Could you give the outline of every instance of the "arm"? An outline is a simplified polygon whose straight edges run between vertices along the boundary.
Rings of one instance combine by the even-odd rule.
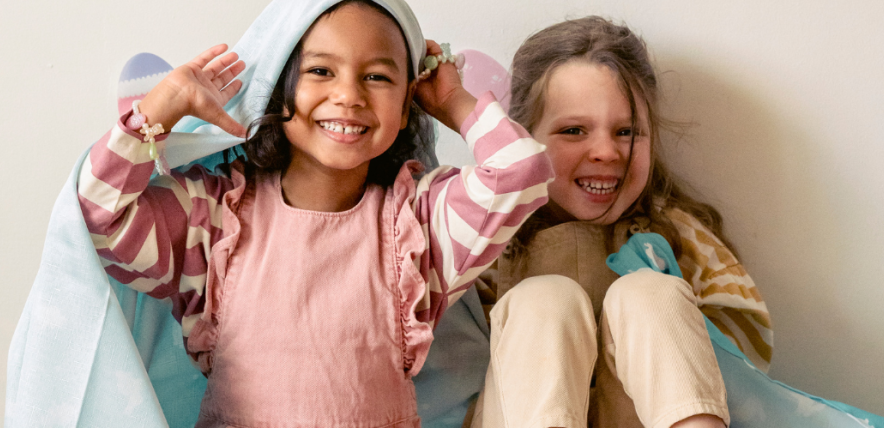
[[[175,171],[169,176],[159,176],[151,182],[150,177],[154,164],[148,153],[148,144],[141,140],[141,135],[126,128],[123,123],[129,114],[125,114],[114,128],[93,146],[80,171],[78,179],[78,194],[85,222],[107,273],[123,284],[156,298],[171,298],[174,306],[173,313],[180,320],[202,307],[201,303],[210,246],[222,236],[220,197],[233,186],[228,178],[211,175],[201,167],[195,167],[185,173]]]
[[[710,231],[697,220],[681,210],[671,209],[666,213],[681,234],[682,254],[678,262],[686,280],[691,284],[698,299],[698,306],[703,313],[717,327],[760,369],[767,372],[772,357],[773,333],[769,312],[754,282],[730,250]]]
[[[461,127],[461,133],[480,165],[460,169],[445,167],[434,170],[422,179],[418,185],[414,209],[421,223],[425,225],[428,247],[421,260],[421,269],[429,288],[423,308],[428,309],[427,320],[433,321],[470,286],[477,276],[490,266],[504,249],[513,235],[530,215],[547,201],[547,185],[553,178],[553,171],[547,156],[543,152],[546,148],[537,142],[519,125],[511,121],[491,94],[487,93],[479,99],[473,111],[464,121]]]
[[[149,181],[153,166],[148,147],[139,133],[129,129],[125,124],[131,112],[122,117],[117,126],[92,147],[78,178],[78,190],[81,207],[96,248],[109,275],[132,288],[157,298],[172,297],[174,314],[179,321],[202,310],[202,295],[211,245],[222,237],[219,198],[232,187],[230,180],[208,174],[202,167]],[[241,83],[232,79],[245,68],[234,52],[212,60],[226,49],[226,45],[218,45],[173,71],[145,96],[140,108],[151,126],[159,123],[170,129],[185,114],[205,119],[236,135],[244,135],[244,129],[223,111],[223,105],[241,88]],[[156,138],[161,145],[165,134]]]
[[[547,185],[554,177],[549,159],[543,152],[546,148],[534,140],[523,127],[511,121],[490,92],[477,100],[463,88],[454,64],[446,63],[440,65],[430,78],[419,82],[415,90],[415,99],[422,108],[448,127],[461,133],[479,165],[458,169],[450,167],[439,168],[424,176],[418,184],[412,208],[423,228],[428,248],[415,263],[428,287],[416,310],[418,320],[434,325],[448,305],[455,302],[473,282],[502,252],[510,239],[528,216],[547,201]],[[428,39],[428,55],[442,53],[441,46]]]

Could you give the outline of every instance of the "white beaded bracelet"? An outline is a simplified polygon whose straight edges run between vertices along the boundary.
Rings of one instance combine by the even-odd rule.
[[[149,158],[155,162],[155,169],[161,175],[169,174],[169,169],[164,157],[160,154],[156,144],[156,139],[155,137],[165,132],[164,128],[160,122],[152,126],[148,125],[146,116],[140,112],[139,108],[140,100],[134,100],[132,104],[133,113],[126,122],[126,126],[132,130],[137,130],[140,134],[144,135],[143,141],[149,143]]]
[[[165,132],[165,131],[161,123],[158,123],[152,126],[148,125],[146,117],[140,113],[139,106],[141,100],[134,100],[132,106],[133,114],[127,122],[127,126],[134,128],[140,123],[140,128],[139,133],[144,135],[143,141],[150,143],[149,152],[151,160],[156,160],[159,156],[156,146],[155,137]]]
[[[427,78],[439,65],[447,62],[455,65],[462,80],[462,71],[465,61],[464,55],[460,53],[456,55],[451,54],[449,43],[441,43],[442,54],[427,56],[424,60],[425,69],[418,75],[417,79],[420,80]]]

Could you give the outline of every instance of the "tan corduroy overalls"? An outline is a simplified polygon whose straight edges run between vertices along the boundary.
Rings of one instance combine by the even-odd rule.
[[[497,302],[491,313],[491,361],[471,426],[488,428],[517,427],[666,427],[695,414],[714,414],[729,423],[725,389],[703,318],[690,285],[682,279],[647,270],[620,277],[607,267],[604,229],[586,222],[567,222],[538,232],[523,253],[508,251],[498,260]],[[625,242],[626,230],[615,241],[616,249]]]

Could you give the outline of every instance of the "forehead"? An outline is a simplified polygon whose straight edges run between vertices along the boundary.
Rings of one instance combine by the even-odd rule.
[[[602,114],[614,116],[621,116],[627,119],[631,117],[629,102],[619,75],[608,66],[583,60],[568,61],[552,70],[545,89],[544,104],[545,113],[558,113],[563,114],[569,112],[591,114]],[[644,119],[645,111],[643,98],[634,89],[633,93],[639,114]]]
[[[357,3],[348,3],[322,16],[314,23],[303,41],[304,53],[337,54],[358,54],[365,56],[391,58],[404,70],[407,65],[407,47],[399,25],[391,17],[368,5]]]

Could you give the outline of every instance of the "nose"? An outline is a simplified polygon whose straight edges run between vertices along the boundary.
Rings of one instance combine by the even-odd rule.
[[[355,107],[364,107],[366,104],[366,98],[365,89],[362,84],[361,80],[350,78],[338,78],[332,89],[329,99],[337,105],[350,108]]]
[[[599,135],[589,141],[589,149],[587,152],[587,158],[592,162],[600,162],[604,163],[617,161],[621,156],[619,142],[609,135]]]

